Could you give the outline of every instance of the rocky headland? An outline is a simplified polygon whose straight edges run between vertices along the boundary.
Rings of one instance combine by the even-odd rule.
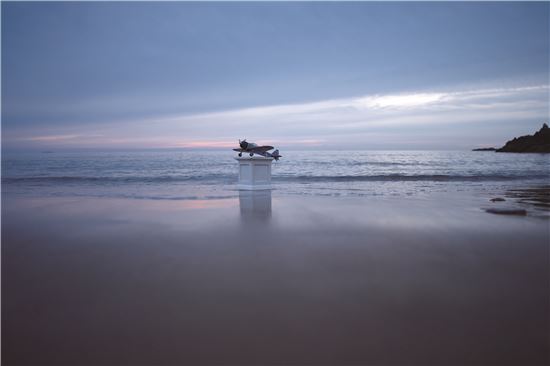
[[[546,123],[544,123],[541,129],[533,135],[528,135],[517,137],[513,139],[508,141],[502,148],[496,150],[496,152],[504,152],[527,153],[550,153],[550,129]]]
[[[493,147],[488,147],[490,148],[476,148],[471,151],[496,151],[497,149]]]

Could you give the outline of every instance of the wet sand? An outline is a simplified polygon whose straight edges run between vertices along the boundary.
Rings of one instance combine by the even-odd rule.
[[[547,218],[491,215],[482,210],[489,200],[466,194],[403,198],[367,198],[295,197],[266,193],[219,200],[178,201],[47,197],[43,198],[2,197],[2,364],[7,365],[258,365],[262,364],[389,365],[540,365],[549,363],[550,289],[549,222]]]

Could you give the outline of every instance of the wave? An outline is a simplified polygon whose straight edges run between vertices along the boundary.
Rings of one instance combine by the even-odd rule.
[[[273,182],[304,183],[337,182],[406,182],[410,181],[457,182],[509,181],[520,180],[550,179],[550,174],[513,175],[505,174],[468,175],[424,174],[414,175],[400,174],[385,174],[381,175],[329,175],[325,176],[317,175],[276,175],[272,177]],[[175,183],[199,183],[212,184],[219,183],[224,184],[236,182],[237,178],[235,175],[213,174],[209,175],[177,176],[102,176],[98,177],[86,176],[38,176],[16,177],[2,177],[2,183],[7,184],[121,184],[152,184]]]
[[[410,162],[402,161],[346,161],[345,165],[349,167],[375,166],[384,167],[389,167],[410,166],[421,167],[425,166],[429,167],[440,166],[444,166],[444,164],[431,161],[429,162],[422,162],[414,161]],[[308,161],[306,164],[320,167],[327,166],[331,167],[335,165],[333,161]]]
[[[356,176],[352,175],[336,176],[299,176],[277,177],[273,177],[274,181],[279,180],[286,181],[309,182],[384,182],[419,181],[434,181],[438,182],[453,181],[501,181],[522,180],[549,179],[550,175],[535,174],[533,175],[510,175],[498,174],[476,175],[460,175],[430,174],[411,175],[401,174],[386,174],[382,175],[372,175]]]
[[[2,183],[57,183],[61,184],[66,183],[134,183],[161,183],[199,181],[223,180],[225,178],[229,178],[228,176],[220,175],[195,175],[193,176],[101,176],[97,177],[87,176],[37,176],[27,177],[2,177]]]

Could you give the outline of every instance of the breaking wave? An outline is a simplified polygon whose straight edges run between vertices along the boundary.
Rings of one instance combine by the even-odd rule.
[[[378,175],[276,175],[272,177],[273,182],[304,183],[339,182],[395,182],[418,181],[451,182],[458,182],[462,181],[469,182],[528,180],[537,179],[550,179],[550,174],[517,175],[509,174],[463,175],[429,174],[410,175],[404,174],[382,174]],[[232,183],[238,179],[235,175],[212,174],[208,175],[180,176],[104,176],[100,177],[82,176],[41,176],[19,177],[2,177],[2,183],[7,184],[104,184],[151,184],[174,183],[193,183],[198,184],[202,182],[206,184],[219,183],[223,184]]]

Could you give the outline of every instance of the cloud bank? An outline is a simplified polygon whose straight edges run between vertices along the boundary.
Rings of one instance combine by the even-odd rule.
[[[534,127],[548,119],[549,107],[549,85],[532,85],[519,87],[491,88],[429,92],[423,91],[380,95],[376,94],[304,103],[254,107],[188,115],[162,116],[140,120],[111,121],[93,126],[76,126],[70,132],[20,136],[14,140],[29,146],[71,147],[192,148],[230,148],[238,138],[247,138],[253,141],[278,145],[287,148],[296,147],[388,149],[401,148],[429,149],[434,148],[465,148],[503,143],[506,136],[511,137],[520,132],[529,133]],[[455,142],[458,136],[463,137],[461,145]]]

